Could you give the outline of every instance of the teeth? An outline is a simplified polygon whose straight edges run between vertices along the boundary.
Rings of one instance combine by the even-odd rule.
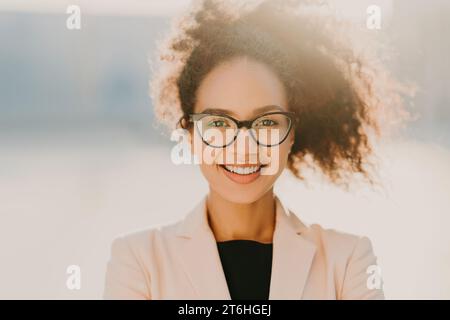
[[[225,165],[225,168],[230,171],[238,174],[245,175],[253,173],[259,170],[260,168],[260,166],[243,167],[241,166],[233,166]]]

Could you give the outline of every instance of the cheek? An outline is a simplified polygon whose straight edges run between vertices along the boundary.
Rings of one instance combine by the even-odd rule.
[[[266,164],[268,165],[261,170],[262,174],[266,176],[273,176],[278,177],[281,173],[286,167],[290,148],[290,144],[286,141],[280,145],[275,147],[267,148],[261,148],[259,152],[259,156],[262,163]]]
[[[199,160],[201,165],[206,167],[201,171],[206,170],[212,170],[207,167],[209,166],[214,167],[214,163],[215,164],[223,163],[225,158],[225,153],[223,148],[216,148],[207,146],[202,140],[198,132],[194,131],[195,132],[191,132],[190,141],[192,154]]]
[[[222,182],[223,176],[220,171],[222,169],[217,165],[223,162],[224,154],[223,149],[213,148],[208,147],[202,143],[197,148],[196,156],[197,154],[198,159],[201,159],[199,165],[201,171],[204,176],[210,185],[215,185]]]

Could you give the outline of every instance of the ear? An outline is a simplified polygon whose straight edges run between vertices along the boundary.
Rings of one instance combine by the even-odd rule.
[[[193,138],[192,131],[188,129],[186,129],[187,141],[190,147],[191,153],[193,153]]]

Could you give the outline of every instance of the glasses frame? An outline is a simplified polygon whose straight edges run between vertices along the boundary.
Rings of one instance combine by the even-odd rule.
[[[203,142],[207,145],[214,148],[224,148],[234,143],[236,140],[241,128],[246,127],[250,132],[251,136],[258,146],[272,147],[277,146],[284,142],[287,138],[293,126],[296,124],[297,120],[296,114],[294,112],[282,111],[273,111],[261,114],[252,119],[248,120],[243,120],[241,121],[227,114],[217,113],[189,113],[187,121],[194,124],[195,127]],[[237,125],[237,129],[232,141],[222,146],[215,146],[210,144],[202,138],[203,136],[195,122],[201,119],[206,116],[217,116],[224,117],[232,121]],[[277,114],[285,115],[289,120],[289,126],[285,135],[277,144],[273,144],[267,145],[259,142],[253,133],[252,126],[255,121],[264,116],[272,115]]]

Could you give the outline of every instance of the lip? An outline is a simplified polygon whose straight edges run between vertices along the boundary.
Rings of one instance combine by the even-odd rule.
[[[244,175],[239,174],[228,171],[224,166],[225,165],[219,165],[220,169],[225,175],[228,178],[232,181],[239,184],[248,184],[254,181],[259,177],[261,173],[261,168],[264,166],[261,166],[259,170],[253,173]],[[250,165],[239,165],[243,167],[254,166],[254,164]]]

